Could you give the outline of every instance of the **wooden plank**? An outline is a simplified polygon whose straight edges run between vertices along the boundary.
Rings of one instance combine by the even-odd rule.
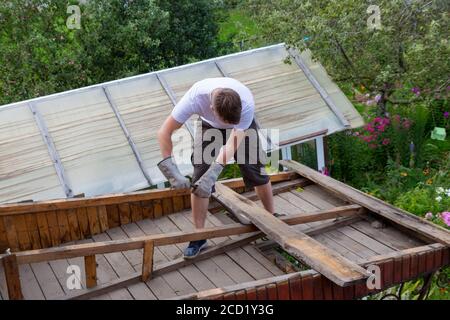
[[[173,204],[173,208],[174,212],[179,212],[183,210],[184,208],[184,203],[183,198],[182,196],[172,197]]]
[[[290,300],[289,288],[289,284],[287,280],[283,280],[285,281],[281,281],[276,284],[277,288],[278,299],[281,300]]]
[[[57,218],[56,213],[56,211],[50,211],[46,213],[49,229],[49,233],[51,237],[51,242],[53,247],[58,246],[61,242],[60,232]]]
[[[0,217],[0,252],[2,252],[9,248],[7,235],[6,230],[4,225],[4,221],[2,217]]]
[[[12,217],[12,222],[15,226],[15,228],[17,232],[17,236],[20,250],[30,250],[32,247],[30,238],[28,234],[26,222],[25,217],[25,215],[16,215]]]
[[[395,223],[422,234],[435,241],[448,245],[450,245],[450,233],[449,231],[430,222],[420,218],[410,213],[400,209],[381,200],[360,191],[330,177],[322,174],[306,166],[291,160],[283,160],[279,163],[295,171],[304,177],[307,178],[324,187],[328,190],[347,200],[365,207],[370,210],[386,218]]]
[[[163,214],[166,215],[167,215],[174,212],[172,200],[172,198],[162,198],[162,202]]]
[[[69,209],[65,212],[67,212],[67,216],[70,232],[70,236],[73,241],[80,240],[82,237],[79,225],[77,213],[77,209]]]
[[[122,225],[127,224],[131,222],[131,212],[130,207],[128,203],[122,203],[118,205],[119,216],[120,218],[120,222]]]
[[[85,256],[84,258],[85,270],[86,280],[86,284],[87,288],[92,288],[96,286],[97,284],[97,265],[95,255],[91,255],[89,256]]]
[[[102,205],[97,207],[98,212],[99,222],[101,232],[104,232],[109,229],[108,218],[106,206]]]
[[[177,196],[190,197],[190,189],[177,189],[165,188],[163,189],[155,189],[118,194],[111,194],[93,197],[77,198],[62,199],[43,201],[37,201],[30,203],[16,203],[0,204],[0,216],[5,215],[60,210],[92,206],[109,205],[118,204],[128,202],[144,201],[165,198],[171,198]],[[272,182],[277,182],[289,180],[296,178],[298,174],[291,172],[282,172],[280,173],[270,174],[269,177]],[[221,181],[221,182],[232,188],[245,186],[242,178],[237,178]]]
[[[173,271],[181,269],[181,268],[215,256],[226,252],[231,249],[238,247],[254,240],[254,235],[251,235],[245,238],[236,240],[229,240],[213,247],[205,249],[196,258],[188,260],[181,258],[172,261],[168,261],[156,265],[153,271],[153,276],[154,278]],[[97,286],[94,290],[85,290],[79,294],[69,297],[71,299],[85,299],[93,297],[118,288],[126,287],[126,286],[137,282],[141,280],[142,276],[142,272],[137,272],[129,276]]]
[[[99,234],[100,232],[100,225],[99,220],[97,207],[86,207],[89,225],[91,235]]]
[[[89,219],[87,213],[87,208],[82,207],[84,208],[77,208],[76,211],[78,221],[81,235],[84,238],[88,238],[91,234],[90,230]]]
[[[56,210],[56,215],[58,223],[60,234],[60,238],[62,242],[70,242],[71,238],[69,224],[67,216],[67,210],[58,210],[57,212]]]
[[[287,251],[303,261],[322,274],[334,282],[341,286],[345,286],[368,277],[366,271],[361,267],[330,250],[305,234],[288,226],[288,225],[276,218],[270,213],[249,200],[223,185],[216,183],[216,196],[224,203],[238,213],[246,216],[261,230],[282,246]]]
[[[120,219],[117,205],[107,205],[106,207],[108,219],[108,225],[110,228],[114,228],[115,227],[120,226]]]
[[[51,238],[48,224],[47,220],[47,216],[45,212],[39,212],[41,213],[36,213],[36,218],[38,226],[39,234],[41,243],[41,247],[44,248],[51,246]]]
[[[141,201],[142,213],[144,219],[150,218],[151,220],[153,217],[153,205],[152,201]]]
[[[183,242],[199,240],[207,238],[218,238],[226,236],[235,235],[251,232],[258,230],[254,225],[243,225],[236,223],[219,227],[205,228],[201,230],[197,230],[192,232],[174,232],[163,234],[155,234],[138,237],[131,239],[110,241],[102,243],[87,243],[43,249],[36,251],[26,251],[18,253],[18,258],[20,263],[27,263],[45,261],[67,258],[71,258],[95,254],[102,254],[111,252],[124,251],[143,248],[144,241],[149,240],[155,241],[155,245],[159,246]],[[280,220],[290,224],[298,220],[301,217],[295,216],[283,217]],[[323,231],[323,227],[311,231],[310,235]],[[145,220],[148,224],[152,220]],[[353,219],[351,218],[342,218],[345,219]],[[339,222],[332,222],[334,224]]]
[[[34,249],[40,249],[41,247],[41,243],[37,221],[36,214],[26,214],[25,217],[28,232],[31,243],[31,248]]]
[[[160,199],[155,199],[154,201],[153,199],[154,213],[154,218],[156,219],[162,216],[163,214],[162,200]]]
[[[143,216],[142,208],[140,204],[140,202],[132,202],[128,205],[130,205],[131,219],[133,222],[137,221],[142,220]]]
[[[9,254],[2,259],[3,266],[5,274],[6,283],[7,283],[8,294],[9,300],[22,300],[23,296],[21,287],[19,270],[16,256],[13,254]]]
[[[142,281],[145,282],[152,276],[153,266],[154,243],[153,241],[146,241],[144,245],[143,259],[142,272]]]

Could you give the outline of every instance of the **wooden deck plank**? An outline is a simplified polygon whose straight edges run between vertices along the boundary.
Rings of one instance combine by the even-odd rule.
[[[371,226],[369,222],[365,221],[360,221],[353,224],[352,227],[370,237],[373,238],[394,250],[401,250],[413,247],[418,245],[414,245],[400,241],[400,237],[394,236],[383,232],[383,229],[376,229]],[[398,234],[402,234],[399,231]]]
[[[242,247],[242,249],[248,253],[252,258],[270,273],[273,275],[280,275],[285,273],[281,270],[257,249],[253,245],[250,244]],[[222,214],[217,214],[213,215],[207,215],[207,221],[209,221],[213,224],[210,226],[220,226],[222,222],[218,219],[218,215],[224,215]],[[229,223],[233,223],[233,220],[229,217],[225,216],[223,221],[228,221]],[[237,239],[244,236],[242,235],[238,235],[240,236],[229,237],[233,239]],[[262,269],[261,274],[263,274],[266,272]],[[258,277],[257,273],[255,276]]]
[[[306,166],[291,160],[281,160],[280,164],[294,170],[302,176],[325,188],[339,197],[346,200],[365,207],[371,211],[389,220],[394,223],[416,232],[436,242],[442,243],[446,245],[450,245],[450,232],[447,230],[421,218],[365,193],[330,177],[322,174]]]
[[[179,276],[177,275],[178,271],[174,271],[163,275],[160,277],[156,277],[147,281],[147,285],[158,299],[166,299],[171,298],[177,296],[177,291],[180,291],[176,287],[176,282]],[[162,233],[162,229],[159,229],[155,221],[150,219],[147,219],[136,222],[136,223],[145,235],[153,235]],[[154,254],[154,264],[160,264],[158,263],[169,261],[169,259],[165,251],[166,249],[163,250],[163,246],[158,246],[160,247],[155,247]],[[171,287],[175,285],[175,288]],[[138,232],[137,230],[134,232]]]
[[[39,284],[34,273],[29,264],[19,265],[21,283],[23,295],[24,295],[24,299],[29,300],[45,300],[45,297]]]
[[[46,299],[53,299],[61,297],[65,295],[64,291],[56,276],[50,266],[48,262],[41,262],[37,263],[32,263],[31,266],[32,270]]]
[[[203,290],[199,288],[210,288],[214,285],[204,276],[202,276],[201,272],[194,266],[188,266],[179,269],[179,272],[187,279],[189,279],[189,281],[196,290]],[[133,228],[128,235],[133,236],[140,236],[144,235],[144,232],[138,228],[136,224],[130,224],[123,227],[130,228],[128,227],[135,225],[138,229]]]
[[[212,260],[229,276],[237,283],[242,282],[251,281],[255,279],[249,274],[240,266],[233,261],[227,254],[223,254],[212,257]],[[194,226],[191,213],[188,211],[171,215],[168,217],[182,229],[187,231],[191,231],[195,229]],[[223,241],[222,238],[214,239],[210,239],[214,246],[215,245],[219,244],[229,239],[229,237],[225,237]],[[210,225],[207,220],[205,226]]]
[[[238,214],[242,214],[246,216],[259,228],[265,233],[269,235],[286,250],[304,261],[316,270],[340,286],[345,286],[357,281],[359,281],[367,277],[367,273],[364,269],[333,251],[324,246],[312,238],[301,232],[292,228],[259,206],[220,183],[216,183],[216,197],[220,198],[220,201],[232,209]]]
[[[374,239],[367,237],[351,227],[344,227],[326,233],[323,235],[334,240],[357,255],[363,258],[368,258],[374,255],[384,253],[391,252],[390,248],[385,246],[380,242]],[[329,192],[325,190],[320,190],[318,186],[311,185],[306,187],[304,192],[291,191],[293,193],[302,198],[315,206],[319,209],[330,209],[336,205],[345,205],[344,201],[332,196],[329,196]],[[334,204],[330,202],[332,200]]]

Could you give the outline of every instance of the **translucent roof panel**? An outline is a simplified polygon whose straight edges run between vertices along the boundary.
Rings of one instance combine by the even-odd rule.
[[[65,193],[61,186],[46,145],[34,120],[34,117],[27,104],[18,104],[5,109],[0,109],[0,202],[14,202],[28,200],[42,200],[52,198],[65,198]]]
[[[36,102],[36,106],[44,120],[52,137],[74,194],[79,194],[83,193],[88,196],[124,191],[135,190],[148,185],[141,171],[125,136],[102,88],[87,89],[43,101]]]
[[[134,80],[118,83],[114,83],[107,86],[109,92],[121,115],[133,141],[136,145],[151,179],[153,184],[161,183],[165,180],[159,169],[157,168],[157,164],[161,159],[160,147],[157,138],[157,131],[174,107],[171,101],[155,75],[150,75],[145,77]],[[190,161],[192,139],[188,131],[184,127],[177,131],[173,138],[174,151],[175,160],[181,172],[185,175],[192,175],[192,167]]]
[[[238,79],[250,88],[256,100],[256,114],[262,128],[278,130],[280,143],[298,143],[315,134],[328,134],[346,129],[344,123],[349,122],[351,127],[358,127],[364,124],[362,118],[339,88],[333,83],[320,63],[311,60],[309,52],[304,52],[293,59],[283,43],[151,73],[123,79],[0,107],[0,202],[26,200],[40,200],[66,197],[47,147],[28,104],[31,103],[42,116],[44,126],[48,129],[67,179],[67,184],[75,194],[83,193],[87,196],[141,189],[149,185],[137,159],[141,157],[143,170],[147,173],[152,185],[165,181],[157,166],[161,156],[156,133],[176,103],[195,82],[206,78],[226,76]],[[192,173],[190,158],[192,147],[192,139],[186,128],[193,129],[193,121],[198,116],[193,116],[183,128],[177,131],[173,137],[175,159],[183,174],[188,175]],[[127,136],[125,131],[129,133],[135,153]],[[302,61],[300,69],[298,56]]]
[[[255,98],[256,114],[263,128],[279,130],[280,143],[316,132],[324,130],[335,131],[342,127],[339,120],[326,103],[295,62],[285,63],[289,56],[284,46],[276,46],[266,50],[259,50],[252,53],[223,58],[218,61],[228,75],[241,81],[250,88]]]

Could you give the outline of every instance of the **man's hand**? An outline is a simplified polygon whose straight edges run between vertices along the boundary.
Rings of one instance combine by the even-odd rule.
[[[174,162],[172,157],[170,156],[158,163],[158,167],[166,178],[167,178],[171,185],[175,189],[179,189],[190,188],[191,185],[189,179],[183,176]]]
[[[194,185],[193,188],[193,193],[199,197],[204,198],[209,198],[211,195],[212,188],[218,178],[224,167],[221,163],[214,162],[210,167]]]

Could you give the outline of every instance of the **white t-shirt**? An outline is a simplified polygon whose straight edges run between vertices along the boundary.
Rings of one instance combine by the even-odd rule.
[[[213,127],[219,129],[226,129],[233,128],[241,130],[247,130],[253,121],[254,113],[254,99],[250,90],[244,85],[236,79],[225,77],[220,78],[208,78],[197,82],[190,88],[176,105],[171,114],[174,119],[180,123],[185,123],[192,115],[196,114]],[[211,108],[211,92],[218,88],[228,88],[237,92],[241,98],[242,108],[240,122],[236,125],[224,123],[216,116]]]

